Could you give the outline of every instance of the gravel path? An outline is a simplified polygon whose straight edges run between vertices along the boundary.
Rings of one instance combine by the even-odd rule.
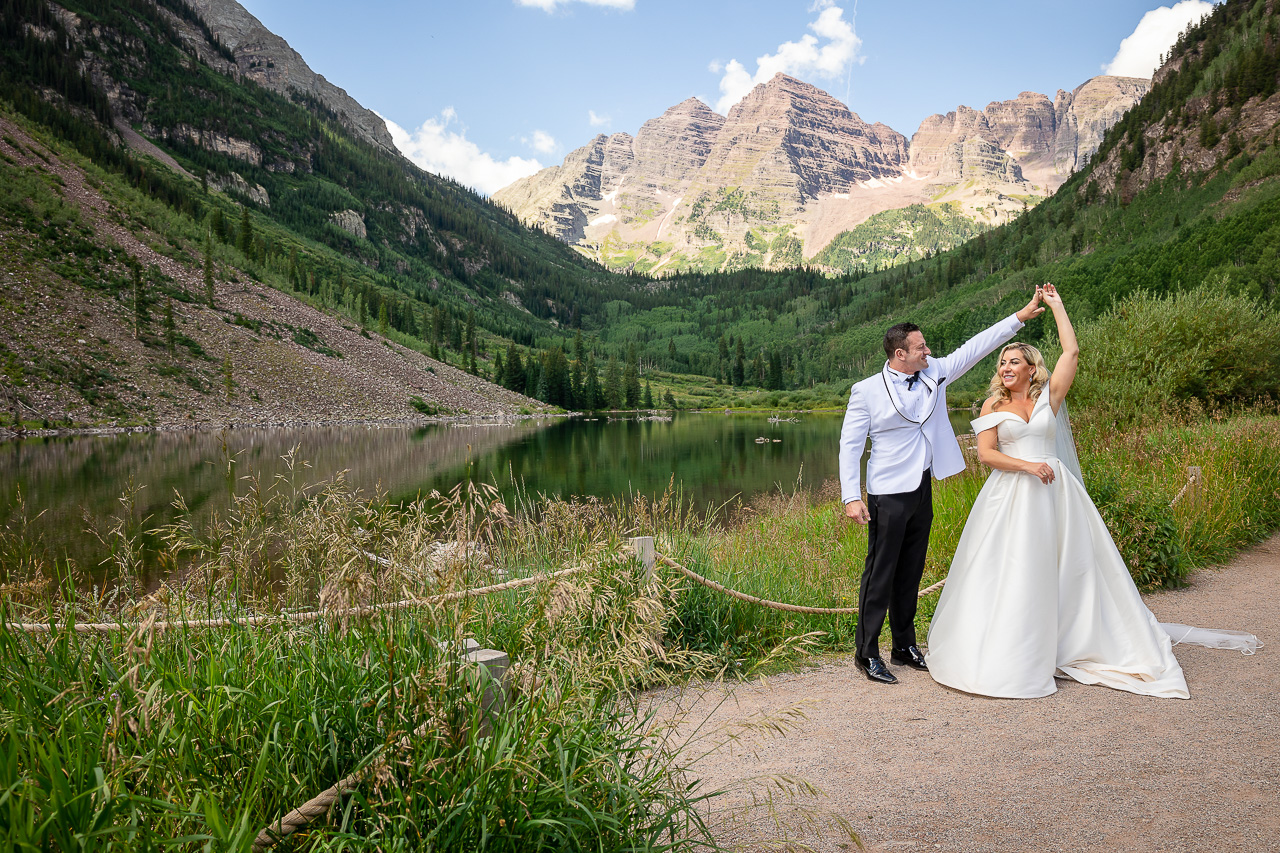
[[[1199,571],[1188,588],[1146,596],[1147,603],[1161,621],[1252,631],[1268,645],[1255,655],[1183,645],[1175,649],[1193,695],[1190,700],[1155,699],[1060,679],[1056,695],[1031,701],[979,698],[938,686],[927,674],[893,667],[901,682],[895,686],[872,685],[855,670],[851,658],[834,660],[809,671],[682,696],[693,721],[712,716],[704,728],[723,730],[741,721],[779,715],[800,704],[805,717],[783,737],[760,737],[701,761],[693,770],[709,788],[729,788],[728,801],[744,808],[721,825],[719,839],[757,850],[787,835],[820,851],[855,849],[830,823],[832,815],[849,821],[868,850],[1002,851],[1280,851],[1280,593],[1280,535],[1241,555],[1225,569]],[[795,776],[822,789],[825,797],[775,798],[761,808],[762,782],[743,788],[743,778]],[[821,830],[797,829],[812,808],[829,816]]]

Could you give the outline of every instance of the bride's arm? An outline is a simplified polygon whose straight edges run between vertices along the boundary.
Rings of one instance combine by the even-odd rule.
[[[1057,413],[1074,381],[1078,369],[1079,348],[1075,332],[1065,309],[1063,302],[1054,285],[1046,283],[1043,287],[1043,301],[1048,304],[1052,312],[1057,326],[1058,336],[1062,346],[1062,354],[1055,365],[1049,382],[1050,402],[1053,413]]]
[[[981,463],[998,470],[1027,473],[1037,477],[1045,484],[1051,483],[1056,475],[1052,466],[1045,462],[1034,462],[1007,455],[998,450],[997,428],[993,426],[977,434],[978,459]],[[994,411],[994,400],[988,399],[980,411],[983,416],[990,414]]]

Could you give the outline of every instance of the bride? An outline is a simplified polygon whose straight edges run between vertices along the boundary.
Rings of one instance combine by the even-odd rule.
[[[1001,352],[990,395],[974,425],[980,461],[994,469],[975,502],[963,532],[929,631],[928,668],[935,681],[962,691],[995,697],[1032,698],[1055,693],[1055,675],[1152,696],[1190,698],[1167,628],[1181,640],[1251,650],[1258,644],[1251,635],[1160,625],[1143,602],[1123,560],[1082,483],[1063,403],[1077,372],[1079,347],[1061,297],[1050,283],[1039,291],[1055,318],[1063,351],[1051,377],[1038,350],[1026,344],[1010,343]],[[1184,630],[1212,636],[1185,637]]]

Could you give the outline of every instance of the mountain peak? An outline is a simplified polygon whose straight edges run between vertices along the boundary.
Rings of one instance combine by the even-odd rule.
[[[238,73],[266,88],[288,96],[296,91],[316,98],[335,113],[346,127],[367,141],[393,153],[397,150],[384,121],[374,113],[361,105],[345,91],[311,69],[302,57],[282,38],[269,30],[236,0],[186,0],[220,42],[235,56]]]

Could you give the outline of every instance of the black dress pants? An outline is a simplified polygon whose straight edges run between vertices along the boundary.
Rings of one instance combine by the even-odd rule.
[[[933,514],[931,472],[926,469],[918,487],[910,492],[885,495],[868,495],[869,522],[868,529],[868,551],[859,593],[859,618],[855,635],[857,654],[864,658],[879,657],[878,637],[888,614],[894,649],[916,644],[914,621],[917,609],[919,585],[924,569]]]

